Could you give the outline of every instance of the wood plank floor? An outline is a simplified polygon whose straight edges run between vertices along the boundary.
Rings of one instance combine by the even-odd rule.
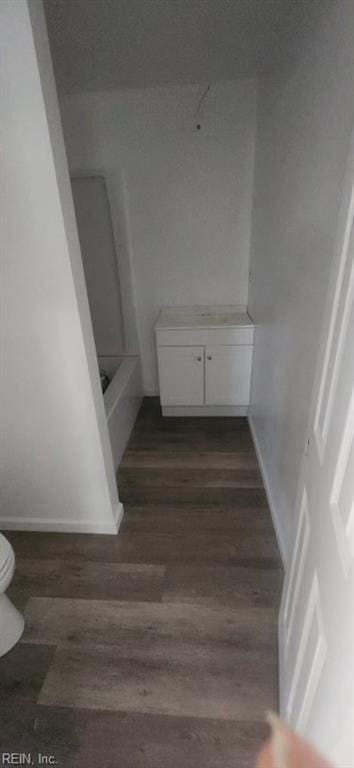
[[[19,645],[0,661],[0,750],[52,754],[62,768],[197,768],[253,768],[258,747],[265,734],[264,712],[277,706],[277,615],[282,579],[282,569],[247,421],[241,418],[191,419],[163,419],[156,399],[145,400],[119,470],[118,485],[125,512],[119,537],[6,532],[16,551],[17,571],[9,594],[26,615],[26,631]]]

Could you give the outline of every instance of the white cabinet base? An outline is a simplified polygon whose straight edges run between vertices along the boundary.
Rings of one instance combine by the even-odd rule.
[[[163,416],[247,416],[249,404],[254,337],[254,326],[246,312],[228,307],[220,308],[173,308],[162,310],[155,327],[159,376],[160,399]]]
[[[184,416],[197,417],[235,416],[244,417],[248,415],[248,406],[186,406],[162,406],[162,415],[169,417],[182,417]]]
[[[201,406],[204,401],[204,348],[200,346],[160,346],[158,350],[158,362],[161,403],[165,406],[173,407],[182,405],[193,406]]]
[[[247,345],[223,345],[207,345],[205,352],[205,406],[245,406],[249,405],[253,346]]]

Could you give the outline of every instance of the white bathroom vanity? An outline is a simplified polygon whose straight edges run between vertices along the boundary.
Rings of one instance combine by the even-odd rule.
[[[219,307],[215,308],[195,307],[162,308],[155,327],[158,363],[160,395],[163,415],[170,416],[197,415],[205,416],[228,415],[247,415],[250,393],[254,338],[254,326],[245,308],[235,307]]]

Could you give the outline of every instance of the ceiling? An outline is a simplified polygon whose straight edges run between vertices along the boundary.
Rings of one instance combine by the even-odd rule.
[[[278,57],[288,40],[301,25],[306,7],[313,0],[44,0],[55,73],[59,92],[64,93],[119,88],[141,87],[198,82],[212,82],[231,79],[241,76],[256,76],[269,67]]]

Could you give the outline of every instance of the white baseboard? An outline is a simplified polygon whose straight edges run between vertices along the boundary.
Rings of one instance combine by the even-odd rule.
[[[81,522],[62,519],[44,520],[40,518],[12,518],[0,517],[0,530],[10,530],[67,533],[108,534],[115,535],[117,534],[124,515],[123,505],[120,501],[115,513],[112,523],[105,523],[86,521]]]
[[[249,412],[248,416],[248,420],[257,457],[270,511],[277,541],[281,557],[284,567],[285,567],[287,559],[287,548],[284,535],[280,521],[280,517],[275,504],[263,458],[258,438],[251,414]]]
[[[247,416],[248,410],[248,406],[162,406],[162,415],[170,417],[184,417],[182,416],[201,417],[233,416],[238,416],[242,417]]]

